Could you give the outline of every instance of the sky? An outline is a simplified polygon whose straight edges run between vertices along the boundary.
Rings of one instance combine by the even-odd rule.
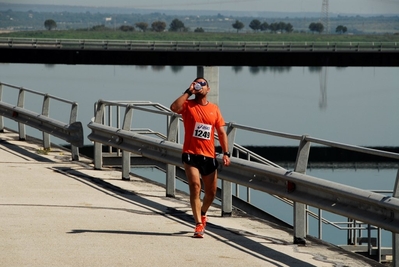
[[[38,0],[0,0],[0,3],[41,4],[80,6],[105,7],[122,7],[142,9],[184,10],[214,10],[247,11],[258,12],[256,11],[273,12],[321,12],[323,4],[323,0],[111,0]],[[399,0],[324,0],[328,5],[328,9],[330,13],[341,14],[399,14]]]

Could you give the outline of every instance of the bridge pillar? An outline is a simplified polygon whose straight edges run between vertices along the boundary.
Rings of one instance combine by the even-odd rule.
[[[216,104],[217,105],[219,105],[219,67],[203,66],[198,66],[197,69],[197,77],[201,77],[205,78],[208,82],[211,90],[209,92],[207,97],[209,101]]]

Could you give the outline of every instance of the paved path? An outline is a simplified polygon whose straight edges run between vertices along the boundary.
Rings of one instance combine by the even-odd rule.
[[[216,207],[211,207],[205,239],[192,239],[193,221],[187,196],[181,193],[175,198],[167,198],[163,188],[132,176],[130,181],[122,181],[120,172],[110,169],[94,170],[90,160],[81,157],[81,162],[71,162],[69,153],[55,147],[46,156],[39,145],[31,141],[17,141],[17,134],[0,132],[0,266],[13,267],[32,266],[108,266],[252,266],[296,266],[300,267],[323,266],[349,266],[354,267],[383,266],[375,262],[347,252],[339,248],[309,240],[306,246],[292,245],[292,231],[273,224],[238,214],[228,218],[220,218],[220,210]]]

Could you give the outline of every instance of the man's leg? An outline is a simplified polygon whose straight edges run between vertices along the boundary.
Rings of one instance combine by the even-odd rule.
[[[190,202],[193,214],[194,219],[196,223],[201,223],[201,201],[200,196],[201,190],[201,186],[199,170],[195,167],[192,166],[185,163],[184,164],[185,172],[187,177],[189,188],[190,198]]]
[[[202,177],[203,182],[204,186],[204,193],[205,191],[203,202],[201,209],[201,211],[205,214],[208,210],[209,208],[212,204],[216,196],[217,188],[217,170],[214,171],[214,172],[208,175]]]

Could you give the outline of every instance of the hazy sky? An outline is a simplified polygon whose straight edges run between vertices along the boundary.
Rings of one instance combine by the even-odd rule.
[[[291,12],[321,12],[323,0],[111,0],[113,1],[105,0],[0,0],[0,3],[14,3],[37,4],[69,5],[84,6],[109,7],[125,7],[143,9],[170,9],[179,10],[184,9],[197,10],[221,10],[244,11],[268,11]],[[379,14],[399,14],[399,0],[328,0],[330,13]]]

